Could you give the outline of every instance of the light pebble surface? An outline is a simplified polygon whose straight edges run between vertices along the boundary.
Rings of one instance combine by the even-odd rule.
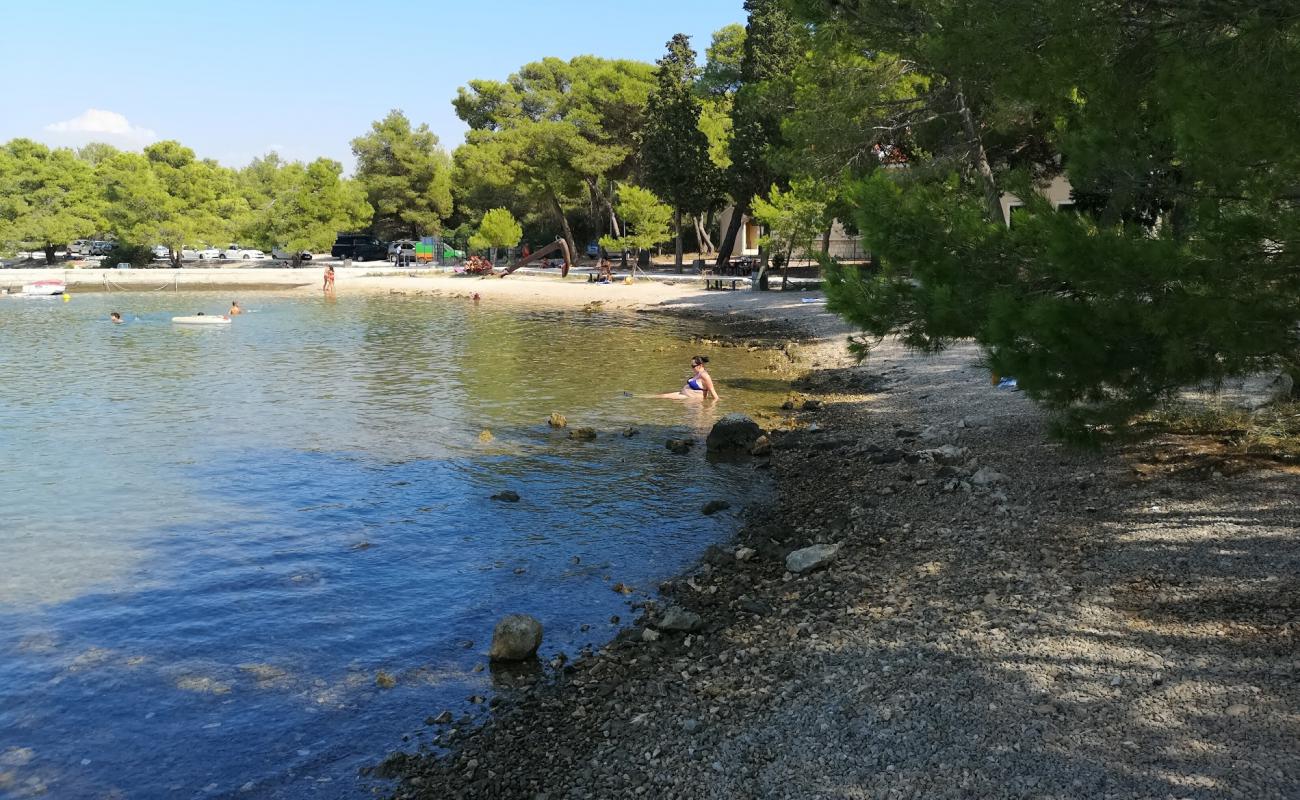
[[[662,612],[652,606],[626,636],[542,679],[522,679],[481,729],[438,727],[442,754],[393,757],[381,772],[401,776],[398,797],[567,798],[1251,798],[1300,798],[1300,584],[1300,476],[1282,471],[1252,471],[1231,478],[1139,480],[1120,454],[1074,450],[1047,438],[1044,416],[1021,394],[992,388],[969,345],[924,358],[886,340],[862,367],[848,362],[838,321],[783,297],[741,294],[671,300],[669,311],[798,325],[823,337],[798,348],[800,363],[813,369],[798,392],[825,401],[820,411],[790,413],[820,430],[773,434],[772,470],[781,488],[772,506],[752,509],[736,543],[710,551],[696,569],[664,586],[660,609],[674,604],[702,616],[698,630],[643,636]],[[837,559],[823,570],[798,575],[785,571],[786,554],[815,543],[841,544]],[[966,451],[947,465],[916,453],[945,445]],[[982,468],[1000,480],[971,481]]]

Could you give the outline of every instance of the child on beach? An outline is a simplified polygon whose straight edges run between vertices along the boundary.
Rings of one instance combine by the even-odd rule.
[[[324,272],[324,277],[323,290],[327,293],[334,291],[335,275],[334,267],[331,265],[327,265]]]

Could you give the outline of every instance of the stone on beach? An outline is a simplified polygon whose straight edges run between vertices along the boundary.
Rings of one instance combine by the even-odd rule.
[[[514,614],[505,617],[499,621],[494,629],[489,658],[494,661],[522,661],[535,657],[543,636],[543,625],[536,619],[528,615]]]
[[[791,552],[786,559],[786,568],[789,572],[797,574],[811,571],[825,566],[834,561],[840,550],[840,545],[816,544]]]
[[[702,618],[698,614],[674,605],[666,609],[656,626],[659,630],[666,631],[689,632],[697,630],[702,624]]]
[[[750,451],[763,433],[759,425],[750,418],[742,414],[728,414],[714,424],[706,440],[707,451],[717,453],[742,453]]]

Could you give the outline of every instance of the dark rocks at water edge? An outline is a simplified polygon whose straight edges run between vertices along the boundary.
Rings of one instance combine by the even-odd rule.
[[[594,428],[587,427],[573,429],[569,433],[569,438],[581,441],[592,441],[596,439],[598,434]]]
[[[786,558],[786,568],[790,573],[799,574],[812,571],[826,566],[836,559],[840,549],[839,545],[818,544],[793,551]]]
[[[666,609],[655,627],[662,631],[685,632],[692,632],[702,627],[703,621],[700,615],[675,605]]]
[[[543,635],[543,626],[538,620],[528,615],[514,614],[505,617],[499,621],[494,629],[489,658],[494,661],[521,661],[534,658],[541,643]]]
[[[492,495],[490,499],[501,502],[507,502],[512,503],[519,502],[520,496],[518,493],[512,490],[504,490]]]
[[[702,512],[705,515],[712,515],[721,511],[727,510],[731,507],[729,501],[718,499],[709,501],[703,505]]]
[[[748,453],[764,433],[757,423],[747,416],[740,414],[728,414],[714,424],[705,442],[708,452],[725,454],[734,453],[739,454]]]
[[[665,444],[666,448],[672,453],[681,455],[689,453],[691,449],[695,444],[694,440],[688,439],[668,439]]]

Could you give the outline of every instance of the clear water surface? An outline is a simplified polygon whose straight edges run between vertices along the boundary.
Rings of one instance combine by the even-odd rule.
[[[172,314],[223,313],[230,299],[216,294],[156,293],[77,295],[72,301],[0,299],[0,798],[355,797],[374,789],[356,771],[420,740],[429,713],[474,711],[466,697],[491,691],[483,664],[493,622],[504,612],[531,612],[546,624],[546,654],[611,637],[610,615],[631,616],[613,581],[647,591],[736,526],[734,515],[701,516],[699,509],[709,498],[746,496],[756,481],[752,468],[672,455],[662,445],[667,436],[703,436],[718,410],[621,394],[675,390],[689,373],[690,325],[656,317],[500,308],[444,299],[386,296],[316,298],[258,295],[241,298],[249,312],[227,327],[187,328],[171,324]],[[771,405],[768,355],[731,348],[713,363],[727,412]],[[596,442],[575,442],[544,424],[553,409],[601,433]],[[502,488],[522,495],[516,505],[487,499]],[[109,324],[110,310],[123,311],[127,324]],[[381,671],[395,678],[391,689],[376,683]]]

